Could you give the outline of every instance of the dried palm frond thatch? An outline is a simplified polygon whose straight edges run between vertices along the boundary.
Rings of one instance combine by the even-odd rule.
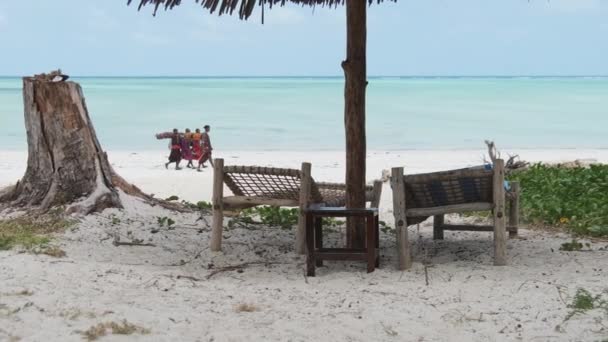
[[[271,8],[276,5],[283,6],[289,2],[297,5],[314,7],[319,6],[337,7],[344,4],[346,0],[194,0],[213,14],[217,9],[219,15],[226,13],[232,15],[238,6],[238,14],[240,19],[248,19],[256,5],[260,6],[263,12],[265,6]],[[183,0],[139,0],[138,10],[147,5],[154,6],[153,16],[157,11],[162,6],[165,10],[172,9],[181,4]],[[370,5],[375,2],[380,3],[385,0],[367,0]],[[129,5],[134,0],[128,0]],[[397,0],[386,0],[395,2]]]

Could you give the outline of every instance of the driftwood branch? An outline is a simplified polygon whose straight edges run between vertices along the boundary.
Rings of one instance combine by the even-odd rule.
[[[156,245],[151,243],[147,243],[131,242],[122,242],[118,241],[117,243],[116,241],[112,243],[116,246],[143,246],[156,247]]]
[[[203,221],[206,226],[206,227],[210,228],[211,226],[205,216],[208,216],[212,214],[210,210],[206,209],[200,209],[199,212],[199,218],[194,222]]]
[[[205,247],[196,254],[189,260],[188,261],[182,260],[181,259],[179,263],[177,263],[166,265],[164,266],[183,266],[199,258],[205,250],[206,250],[210,247]]]
[[[120,241],[120,237],[118,234],[114,234],[114,238],[113,243],[114,246],[143,246],[156,247],[156,245],[151,243],[144,243],[143,241],[139,240],[135,240],[126,242]]]
[[[506,171],[510,171],[527,167],[530,163],[520,160],[520,156],[516,154],[510,155],[509,153],[509,157],[505,164]],[[494,164],[496,160],[501,158],[501,153],[497,148],[494,142],[489,140],[484,140],[488,150],[488,155],[492,164]],[[488,161],[484,158],[484,163],[488,163]]]
[[[500,158],[500,152],[498,152],[494,142],[489,140],[485,140],[485,144],[486,144],[488,150],[488,154],[490,158],[490,162],[491,161],[493,165],[495,161]]]
[[[260,265],[262,264],[266,266],[274,264],[282,264],[278,262],[259,261],[255,261],[257,262],[247,262],[242,264],[227,266],[215,269],[215,270],[209,273],[206,277],[206,279],[209,279],[214,276],[218,274],[223,272],[234,271],[238,271],[242,272],[243,269],[252,265]]]
[[[191,276],[183,275],[178,275],[177,274],[176,279],[188,279],[194,281],[201,281],[202,279]]]
[[[136,197],[140,198],[147,203],[152,206],[158,205],[166,209],[175,211],[183,213],[188,212],[194,211],[181,203],[165,201],[161,199],[155,198],[151,195],[145,193],[140,189],[136,186],[128,182],[123,178],[119,175],[112,169],[111,172],[112,178],[112,182],[114,186],[122,190],[127,194]]]

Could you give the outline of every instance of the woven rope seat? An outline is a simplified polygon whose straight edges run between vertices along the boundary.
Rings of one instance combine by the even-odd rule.
[[[428,208],[452,206],[474,203],[493,203],[493,197],[492,183],[493,179],[493,172],[491,169],[487,170],[482,166],[469,168],[421,174],[408,175],[404,176],[407,209]],[[430,216],[407,216],[408,225],[416,224],[425,220]]]
[[[235,196],[241,196],[265,198],[269,198],[281,200],[293,200],[296,204],[299,199],[302,174],[300,170],[292,169],[268,167],[248,166],[224,166],[224,182]],[[346,191],[346,185],[338,183],[316,182],[313,180],[311,186],[311,203],[320,204],[331,207],[340,207],[345,205]],[[371,201],[373,198],[373,186],[366,186],[366,201]]]

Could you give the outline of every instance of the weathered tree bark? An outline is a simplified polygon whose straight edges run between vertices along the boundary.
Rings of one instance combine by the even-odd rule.
[[[168,209],[182,212],[191,210],[180,204],[156,199],[126,181],[113,170],[96,136],[84,99],[83,93],[79,84],[72,82],[53,82],[49,81],[59,72],[23,78],[24,112],[28,146],[28,163],[24,177],[15,185],[0,190],[0,209],[7,207],[29,209],[43,212],[57,206],[65,206],[67,213],[86,214],[111,207],[122,208],[117,189],[122,190],[125,194],[140,198],[150,205],[158,205]]]
[[[98,141],[88,113],[81,88],[76,82],[52,82],[44,78],[24,77],[23,83],[24,111],[28,145],[28,162],[24,177],[13,187],[2,193],[0,202],[10,202],[11,206],[23,207],[47,210],[52,207],[65,205],[69,213],[75,212],[84,214],[110,207],[122,207],[118,194],[112,182],[112,170]]]
[[[366,71],[366,19],[367,1],[361,0],[346,0],[347,31],[347,53],[346,60],[341,63],[345,74],[345,120],[346,142],[346,206],[350,208],[365,207],[366,146],[365,121]],[[363,221],[356,219],[350,219],[347,223],[347,244],[351,247],[362,247],[365,241]]]

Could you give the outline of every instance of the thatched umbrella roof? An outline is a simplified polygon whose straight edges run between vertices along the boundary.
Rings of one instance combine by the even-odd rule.
[[[213,14],[217,9],[219,15],[226,13],[232,15],[237,8],[240,19],[245,19],[249,18],[256,4],[264,9],[265,5],[271,8],[276,5],[283,6],[289,2],[297,5],[313,7],[320,6],[336,7],[344,4],[346,0],[194,0]],[[153,14],[156,15],[157,10],[162,6],[166,10],[178,6],[183,2],[180,0],[140,0],[139,9],[147,5],[155,6]],[[374,2],[373,0],[367,0],[370,5]],[[374,0],[379,3],[385,0]],[[134,0],[128,0],[129,5]]]

